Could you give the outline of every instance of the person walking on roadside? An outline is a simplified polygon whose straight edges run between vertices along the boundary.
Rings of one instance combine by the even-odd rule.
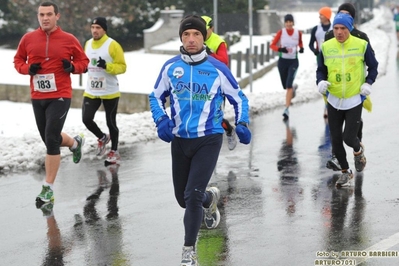
[[[225,41],[219,35],[214,32],[214,27],[212,18],[208,16],[202,16],[206,23],[207,33],[205,42],[207,54],[214,57],[228,66],[229,66],[229,59],[227,45]],[[228,146],[229,150],[234,150],[237,144],[236,135],[234,128],[227,119],[223,118],[222,125],[226,133],[227,138],[228,142]],[[223,103],[225,105],[225,98]]]
[[[378,63],[372,50],[368,42],[359,38],[353,36],[349,33],[353,28],[353,17],[347,14],[340,13],[335,16],[333,23],[334,38],[324,42],[322,48],[319,58],[316,74],[316,81],[319,92],[327,97],[328,107],[328,121],[330,129],[332,142],[332,148],[342,169],[342,173],[339,177],[336,183],[336,187],[343,187],[350,186],[353,178],[353,173],[348,164],[344,143],[353,149],[355,167],[357,172],[362,172],[366,164],[366,158],[364,154],[364,146],[357,136],[359,126],[361,118],[363,102],[366,96],[370,94],[372,86],[378,74]],[[367,72],[365,68],[367,65]]]
[[[84,143],[84,135],[78,135],[73,138],[62,131],[71,103],[72,91],[70,74],[80,74],[85,72],[89,61],[84,52],[78,40],[71,34],[64,31],[57,25],[60,15],[57,5],[52,2],[44,2],[39,5],[37,15],[40,27],[33,31],[25,34],[20,41],[14,60],[15,69],[21,74],[30,75],[30,86],[32,106],[36,122],[41,138],[46,145],[47,153],[45,159],[46,176],[41,193],[36,197],[37,206],[54,200],[53,191],[53,185],[61,162],[60,147],[68,147],[73,153],[73,161],[78,164],[82,155],[81,150]]]
[[[342,3],[338,8],[338,14],[341,13],[350,15],[354,21],[356,14],[356,10],[354,6],[350,3]],[[332,150],[331,158],[327,161],[326,166],[328,169],[332,169],[334,171],[341,171],[342,169],[334,153],[334,150]],[[368,45],[372,51],[374,54],[374,52],[367,34],[361,31],[355,27],[355,24],[353,24],[353,30],[349,32],[351,35],[359,38],[364,40],[368,42]],[[371,101],[370,96],[366,96],[365,100],[363,102],[363,106],[367,111],[371,112],[372,108],[372,104]],[[363,121],[361,118],[357,136],[361,142],[363,135],[362,133],[363,125]],[[333,30],[326,32],[325,41],[329,40],[334,38],[334,34]]]
[[[103,156],[106,152],[106,144],[111,140],[111,149],[105,161],[106,165],[120,163],[120,155],[118,150],[119,130],[117,126],[116,117],[120,95],[119,86],[117,75],[122,74],[126,72],[126,64],[124,56],[124,52],[120,44],[107,35],[107,20],[103,17],[97,17],[91,21],[91,30],[92,38],[85,43],[85,51],[87,56],[90,60],[88,67],[88,77],[86,89],[83,95],[82,114],[82,119],[87,129],[95,135],[98,139],[97,156]],[[104,133],[99,127],[94,120],[95,115],[102,103],[103,104],[105,112],[107,126],[110,134]]]
[[[310,36],[309,48],[315,55],[317,60],[318,55],[320,52],[321,46],[325,39],[325,36],[328,31],[332,30],[332,25],[330,21],[332,13],[332,11],[330,7],[322,7],[319,11],[319,15],[320,23],[314,27],[312,28]],[[325,97],[323,97],[325,103],[324,106],[324,118],[327,118],[327,102]]]
[[[153,92],[148,96],[153,119],[156,125],[159,138],[166,142],[171,142],[172,176],[175,196],[178,203],[185,211],[183,220],[185,232],[181,266],[197,265],[196,242],[200,227],[203,220],[208,229],[216,228],[220,221],[220,214],[217,206],[221,191],[216,187],[207,187],[217,162],[222,144],[224,130],[222,126],[223,113],[222,108],[224,95],[234,107],[235,117],[236,133],[241,143],[249,144],[251,140],[251,133],[248,127],[249,121],[249,109],[248,100],[227,66],[218,60],[208,55],[204,43],[207,33],[205,21],[201,17],[194,15],[188,15],[180,22],[179,34],[182,45],[180,49],[180,54],[165,62],[156,81]],[[167,96],[170,100],[170,114],[166,113],[165,104]]]
[[[291,14],[287,14],[284,18],[284,28],[278,31],[273,40],[270,46],[271,49],[279,53],[278,68],[282,85],[286,92],[285,109],[283,113],[284,120],[289,119],[289,108],[291,104],[291,101],[295,96],[297,85],[293,83],[299,66],[298,55],[298,46],[299,48],[299,53],[303,53],[304,51],[302,40],[302,32],[294,28],[294,19]]]

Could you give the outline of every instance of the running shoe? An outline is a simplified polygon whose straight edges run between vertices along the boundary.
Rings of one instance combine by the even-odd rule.
[[[234,150],[237,144],[237,141],[235,129],[233,127],[233,129],[230,134],[226,133],[228,144],[228,146],[229,150]]]
[[[342,169],[338,160],[335,156],[336,155],[333,155],[330,160],[327,161],[326,166],[328,169],[332,169],[334,171],[341,171]]]
[[[108,144],[110,140],[110,136],[109,134],[105,134],[103,137],[103,138],[96,140],[98,141],[97,152],[96,156],[103,156],[105,154],[106,150],[106,144]]]
[[[347,187],[351,186],[351,183],[353,178],[353,174],[351,170],[349,168],[347,171],[342,173],[339,177],[336,183],[336,187]]]
[[[198,266],[197,255],[195,251],[193,246],[189,246],[189,247],[184,246],[183,249],[182,254],[182,258],[180,266]]]
[[[113,164],[118,164],[120,163],[120,159],[121,159],[120,155],[118,151],[111,150],[108,154],[106,159],[105,161],[105,165],[107,166]]]
[[[220,190],[216,187],[209,187],[206,191],[210,193],[212,196],[212,200],[209,207],[207,208],[203,208],[204,210],[204,220],[205,226],[209,229],[213,229],[217,227],[220,221],[220,213],[217,206],[220,196]]]
[[[366,165],[366,157],[364,155],[364,147],[362,143],[360,143],[361,147],[361,151],[360,154],[354,156],[355,168],[357,172],[362,172]]]
[[[80,134],[74,137],[74,138],[78,144],[76,148],[75,149],[71,149],[70,147],[70,151],[72,151],[73,155],[73,162],[75,163],[79,163],[81,159],[82,155],[82,147],[84,144],[85,139],[83,134]]]
[[[54,206],[53,202],[45,202],[47,203],[43,203],[39,205],[37,205],[37,208],[41,210],[43,214],[44,217],[49,217],[53,216],[53,206]]]
[[[293,94],[292,99],[296,97],[296,90],[298,89],[298,85],[296,84],[294,84],[293,87]]]
[[[283,114],[284,120],[288,120],[289,118],[289,110],[290,109],[286,108],[283,113],[282,116]]]
[[[41,193],[36,197],[36,201],[39,202],[47,202],[54,201],[53,190],[48,186],[43,185]]]

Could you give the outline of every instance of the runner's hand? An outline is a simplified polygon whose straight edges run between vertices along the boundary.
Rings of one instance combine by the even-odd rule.
[[[249,144],[251,140],[251,133],[247,126],[241,123],[238,123],[236,127],[236,133],[240,141],[240,143],[247,144]]]
[[[286,47],[281,47],[277,49],[279,50],[277,51],[284,53],[288,53],[288,51]]]
[[[68,73],[74,72],[74,67],[72,63],[66,59],[62,59],[63,67],[65,72],[70,72]]]
[[[97,62],[97,67],[102,67],[100,68],[106,69],[106,61],[100,57],[99,56],[99,60]]]
[[[360,90],[360,94],[364,96],[370,95],[371,93],[371,87],[373,86],[369,85],[371,84],[365,83],[361,85]]]
[[[173,126],[174,128],[173,122],[170,118],[165,115],[158,123],[157,121],[157,131],[159,138],[166,142],[171,142],[174,138],[174,136],[172,132]]]
[[[319,93],[323,94],[324,95],[325,95],[328,88],[328,86],[332,85],[331,84],[330,82],[323,80],[319,82],[317,86],[318,86]]]
[[[38,70],[39,70],[43,67],[40,66],[41,63],[34,63],[30,65],[29,68],[29,75],[33,76],[37,74]]]

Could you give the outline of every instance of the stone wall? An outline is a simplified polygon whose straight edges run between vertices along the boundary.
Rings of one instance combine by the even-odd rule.
[[[118,112],[121,113],[126,113],[128,114],[141,112],[149,110],[148,94],[128,93],[122,93],[121,97],[119,101]],[[4,100],[16,102],[31,103],[30,90],[29,86],[17,85],[4,84],[0,84],[0,100]],[[84,90],[80,89],[74,89],[71,104],[71,108],[81,108]],[[103,110],[102,106],[99,110]]]
[[[150,110],[148,98],[148,94],[130,93],[122,93],[119,101],[118,112],[119,113],[131,114]],[[4,84],[0,84],[0,100],[4,100],[16,102],[30,103],[30,90],[29,86],[18,85]],[[71,104],[71,108],[81,108],[83,95],[84,90],[80,89],[73,89],[73,94]],[[277,59],[275,62],[266,65],[258,70],[254,71],[253,76],[252,74],[253,81],[261,77],[277,65]],[[237,81],[242,89],[249,84],[250,80],[249,76],[244,77]],[[103,107],[101,106],[100,110],[103,110]]]
[[[261,35],[271,35],[272,33],[276,33],[279,30],[284,27],[284,24],[281,18],[275,10],[257,10],[258,17],[259,33]]]
[[[144,35],[144,46],[145,52],[150,52],[151,47],[168,42],[174,38],[179,37],[178,32],[179,26],[184,14],[184,10],[162,10],[159,20],[155,23],[153,27],[150,28],[143,31]]]
[[[150,28],[143,31],[144,35],[144,48],[145,52],[150,53],[162,53],[162,51],[157,50],[155,51],[151,49],[154,46],[162,44],[172,40],[179,37],[178,34],[178,30],[180,22],[184,15],[184,10],[162,10],[160,17],[156,23]],[[284,27],[282,19],[275,10],[268,10],[257,10],[256,14],[257,20],[254,24],[253,32],[255,32],[259,35],[270,35],[277,32],[279,30]],[[172,54],[176,54],[179,52],[177,50]],[[230,21],[228,17],[226,21]]]

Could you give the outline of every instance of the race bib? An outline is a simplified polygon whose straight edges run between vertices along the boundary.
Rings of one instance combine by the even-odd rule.
[[[287,47],[288,53],[291,54],[296,54],[297,50],[297,46],[293,46],[295,47]]]
[[[33,81],[34,91],[37,91],[45,93],[48,92],[52,92],[57,91],[56,83],[55,81],[55,77],[53,73],[49,74],[37,74],[33,76]]]
[[[91,91],[105,91],[106,89],[106,78],[104,77],[97,77],[89,76],[88,83],[89,83],[89,87]]]

